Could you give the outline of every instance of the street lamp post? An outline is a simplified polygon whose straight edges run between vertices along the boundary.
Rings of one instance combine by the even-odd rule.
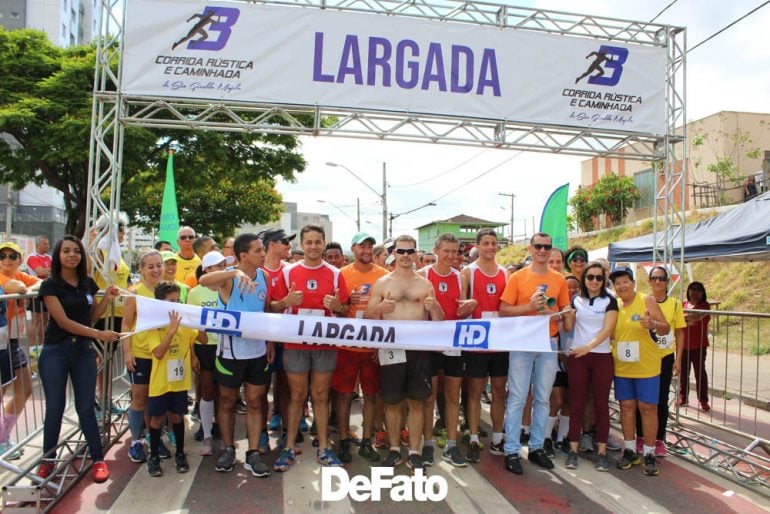
[[[391,213],[389,217],[389,237],[393,237],[393,221],[394,219],[403,215],[409,214],[427,207],[438,205],[432,201],[428,203],[408,211],[401,213]]]
[[[326,165],[332,167],[341,167],[353,176],[375,194],[379,197],[382,203],[383,213],[382,238],[386,240],[387,234],[387,222],[388,218],[387,207],[387,190],[386,167],[386,163],[383,161],[382,172],[383,184],[382,193],[378,192],[354,172],[344,165],[332,162],[327,162]],[[360,230],[360,221],[359,223],[359,232]]]

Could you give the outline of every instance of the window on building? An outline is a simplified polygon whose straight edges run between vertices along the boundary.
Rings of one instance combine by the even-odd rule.
[[[20,18],[20,14],[19,12],[11,11],[10,14],[10,18],[13,19],[18,19]]]
[[[653,169],[648,169],[634,174],[634,183],[640,193],[641,198],[635,202],[634,208],[639,209],[651,207],[654,205],[654,200],[655,188],[654,186],[655,174]]]

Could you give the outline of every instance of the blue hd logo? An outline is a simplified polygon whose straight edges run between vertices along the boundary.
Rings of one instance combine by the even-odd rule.
[[[240,337],[243,331],[238,330],[240,322],[240,313],[236,311],[228,311],[213,309],[209,309],[203,308],[201,314],[201,323],[205,328],[206,332],[230,335]]]
[[[457,322],[453,343],[453,347],[458,348],[465,348],[488,349],[488,337],[490,326],[490,322],[486,321],[473,321],[471,322]]]

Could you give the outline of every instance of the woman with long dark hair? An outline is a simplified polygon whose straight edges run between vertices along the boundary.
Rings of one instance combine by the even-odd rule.
[[[95,482],[105,482],[109,477],[97,424],[93,411],[97,371],[96,356],[93,346],[93,339],[109,342],[117,340],[120,336],[116,331],[94,329],[93,325],[105,311],[111,300],[118,296],[118,289],[114,286],[108,287],[102,300],[96,304],[94,299],[99,287],[87,273],[85,250],[80,240],[74,236],[66,235],[56,243],[53,253],[51,275],[41,285],[39,295],[50,315],[39,360],[39,372],[46,399],[46,410],[44,424],[44,458],[37,475],[45,479],[53,472],[54,468],[53,452],[58,443],[66,401],[67,379],[71,378],[75,399],[75,407],[93,462],[92,475]]]
[[[705,361],[709,344],[708,333],[708,327],[710,320],[710,315],[705,313],[690,313],[685,316],[687,325],[680,366],[680,382],[679,405],[683,406],[687,405],[690,385],[689,380],[690,366],[694,371],[698,399],[702,410],[706,412],[710,411],[708,391],[708,380]],[[707,295],[704,285],[700,282],[695,281],[689,284],[686,293],[687,300],[684,305],[684,309],[710,310],[710,305],[707,299]]]

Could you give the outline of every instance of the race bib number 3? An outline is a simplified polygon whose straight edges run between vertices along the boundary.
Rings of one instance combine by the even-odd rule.
[[[380,365],[383,366],[402,363],[406,363],[406,355],[405,350],[401,349],[379,349],[378,354]]]
[[[640,358],[640,350],[638,341],[623,341],[617,343],[617,357],[620,362],[639,362]]]
[[[170,383],[178,382],[184,380],[186,371],[185,367],[185,363],[184,359],[169,359],[167,362],[167,381]]]

